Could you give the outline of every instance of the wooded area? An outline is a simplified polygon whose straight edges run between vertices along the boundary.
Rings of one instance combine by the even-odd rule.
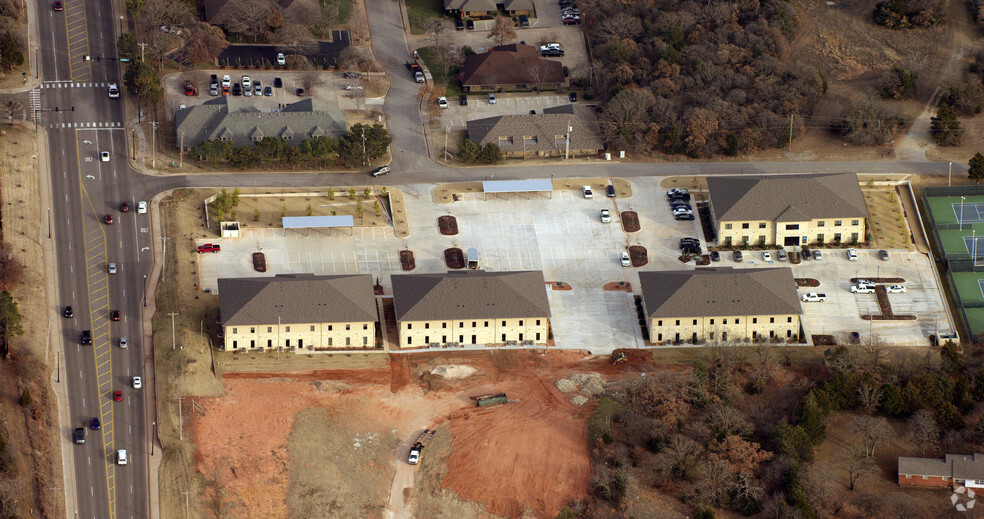
[[[813,105],[824,90],[824,80],[820,73],[787,61],[788,40],[795,35],[795,15],[787,3],[775,0],[756,2],[725,1],[704,3],[655,0],[628,3],[585,0],[579,4],[586,15],[585,33],[589,36],[596,67],[592,74],[594,95],[605,98],[602,129],[611,149],[643,153],[658,152],[704,157],[719,154],[737,155],[751,150],[786,146],[803,129],[803,117],[810,114]]]

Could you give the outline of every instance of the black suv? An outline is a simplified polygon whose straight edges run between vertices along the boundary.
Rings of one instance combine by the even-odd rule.
[[[91,345],[92,343],[92,338],[91,331],[89,330],[83,330],[81,336],[81,344],[84,345]]]
[[[85,444],[85,429],[80,427],[74,429],[74,444]]]
[[[454,22],[455,27],[456,28],[454,29],[459,31],[464,30],[464,21],[460,18],[456,18]]]
[[[63,314],[65,318],[70,318],[74,317],[74,314],[72,306],[66,306],[64,310]]]
[[[692,238],[682,238],[680,241],[680,248],[684,253],[697,254],[702,254],[702,249],[699,240]]]

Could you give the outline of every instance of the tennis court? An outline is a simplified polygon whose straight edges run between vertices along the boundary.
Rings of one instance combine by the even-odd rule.
[[[971,332],[974,333],[984,330],[984,273],[968,272],[951,272],[952,279],[960,300],[964,307]]]
[[[926,197],[927,202],[937,228],[944,254],[949,259],[958,256],[968,260],[974,254],[979,258],[984,258],[984,195],[966,195],[964,196],[948,196]],[[976,237],[976,252],[974,245]]]

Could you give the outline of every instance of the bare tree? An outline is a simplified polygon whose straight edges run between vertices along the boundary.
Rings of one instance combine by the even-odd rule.
[[[754,362],[752,369],[752,375],[754,382],[758,385],[763,386],[771,380],[776,369],[778,360],[775,348],[767,345],[759,345],[755,347]]]
[[[695,497],[699,502],[719,507],[726,506],[728,495],[733,485],[733,476],[727,463],[714,459],[701,464],[699,468],[696,482],[694,488]]]
[[[358,88],[353,88],[350,92],[351,97],[355,103],[357,110],[361,111],[364,107],[367,95],[366,92],[368,85],[365,76],[359,80],[355,86]]]
[[[909,430],[907,435],[909,439],[920,447],[923,457],[927,450],[932,450],[937,446],[940,436],[939,430],[931,412],[926,409],[920,409],[909,419]]]
[[[221,25],[231,32],[252,36],[254,41],[268,29],[275,14],[269,2],[265,0],[240,0],[231,4],[214,22]]]
[[[715,436],[724,436],[735,435],[746,436],[750,434],[754,431],[754,427],[747,417],[740,411],[734,407],[721,403],[711,405],[709,409],[707,420],[714,433]]]
[[[493,40],[497,46],[502,46],[508,40],[514,40],[517,36],[513,26],[512,19],[500,16],[496,16],[495,20],[492,28],[486,38]]]
[[[885,348],[878,339],[871,338],[863,342],[860,346],[862,352],[864,368],[871,372],[876,372],[883,358],[887,352]]]
[[[280,49],[287,53],[296,54],[306,54],[315,49],[317,45],[311,32],[306,26],[299,23],[286,23],[279,28],[273,36],[273,42],[277,44]]]
[[[136,26],[142,37],[150,33],[163,33],[160,27],[165,26],[176,28],[182,27],[193,20],[192,14],[187,4],[165,0],[146,0],[135,19]]]
[[[861,440],[865,455],[870,457],[874,456],[875,448],[878,443],[891,435],[893,431],[887,420],[883,417],[875,417],[867,415],[864,415],[855,417],[851,427],[851,430],[855,437]]]
[[[841,466],[849,474],[849,486],[852,491],[856,490],[858,482],[861,478],[870,473],[875,467],[873,461],[861,450],[855,449],[851,449],[842,453],[841,462]]]
[[[641,142],[639,137],[649,121],[649,112],[655,105],[655,99],[650,90],[624,89],[617,94],[606,104],[599,124],[606,141],[614,145],[617,149],[621,147],[633,149]]]
[[[300,77],[303,87],[309,96],[313,95],[313,91],[314,87],[322,85],[324,82],[321,72],[310,65],[301,72]]]
[[[872,415],[875,411],[879,403],[880,389],[877,384],[869,380],[863,380],[859,383],[858,392],[859,400],[864,410],[868,415]]]
[[[340,23],[340,19],[338,7],[335,3],[327,2],[319,2],[319,9],[316,11],[309,11],[304,13],[309,28],[313,34],[321,38],[327,37],[330,33],[332,28],[336,26]]]
[[[15,113],[22,112],[23,104],[11,96],[3,95],[5,96],[0,96],[0,105],[8,118],[10,119],[11,126],[13,126],[14,117]]]

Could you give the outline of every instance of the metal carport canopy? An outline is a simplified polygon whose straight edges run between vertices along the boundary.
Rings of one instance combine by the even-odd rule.
[[[342,215],[338,216],[314,216],[292,217],[283,217],[283,229],[313,228],[354,227],[354,219],[352,215]]]
[[[552,181],[547,179],[533,179],[529,180],[518,180],[484,181],[482,183],[484,193],[509,193],[532,192],[549,192],[553,190]]]

